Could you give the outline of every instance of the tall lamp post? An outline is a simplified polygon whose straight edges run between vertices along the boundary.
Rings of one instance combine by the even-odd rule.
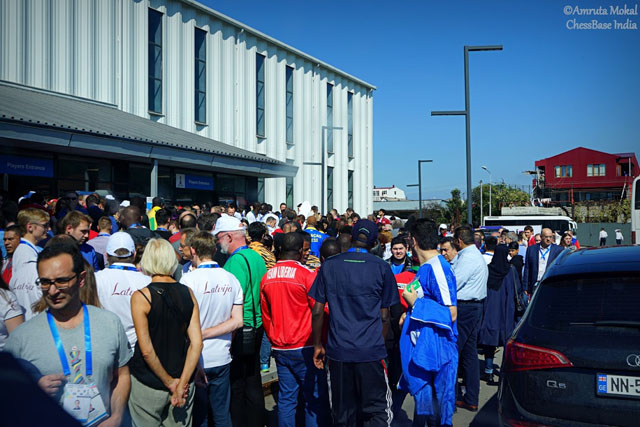
[[[487,46],[464,46],[464,66],[465,88],[465,110],[461,111],[432,111],[431,116],[450,115],[464,115],[466,119],[466,155],[467,189],[467,221],[472,224],[472,193],[471,170],[471,154],[470,131],[470,107],[469,88],[468,55],[469,51],[490,51],[503,50],[503,45],[491,45]]]
[[[422,163],[430,163],[433,161],[431,160],[418,160],[418,177],[419,199],[419,218],[422,218],[422,188],[421,171],[421,167]]]
[[[484,226],[483,212],[483,182],[484,181],[480,180],[480,188],[481,186],[480,193],[480,225],[483,226]]]
[[[492,188],[491,173],[489,169],[486,166],[482,166],[482,169],[486,171],[489,175],[489,184],[490,188],[489,201],[489,216],[492,216],[492,201],[491,203],[492,197]]]

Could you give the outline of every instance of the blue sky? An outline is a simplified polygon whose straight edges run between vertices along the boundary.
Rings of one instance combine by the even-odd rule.
[[[206,5],[377,86],[374,96],[374,186],[401,186],[417,182],[417,159],[433,159],[434,163],[423,165],[423,198],[447,198],[452,187],[466,191],[464,117],[430,117],[431,110],[464,110],[463,45],[503,44],[503,52],[470,52],[470,76],[472,180],[475,187],[481,179],[488,183],[488,174],[480,168],[484,164],[491,170],[493,181],[526,186],[532,181],[521,171],[533,169],[535,161],[581,146],[608,152],[638,152],[640,145],[640,16],[603,16],[565,15],[565,5],[607,9],[625,2],[549,0],[531,1],[433,1],[327,0],[323,2],[280,0],[204,0]],[[633,21],[639,30],[568,30],[567,21],[575,18],[578,23],[595,19],[607,23]],[[417,199],[417,189],[407,189],[408,198]],[[626,2],[631,7],[637,3]]]

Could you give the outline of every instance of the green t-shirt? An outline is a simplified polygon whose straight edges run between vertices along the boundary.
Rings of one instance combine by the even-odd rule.
[[[225,262],[224,269],[234,275],[240,283],[244,295],[243,316],[243,322],[245,326],[254,326],[253,315],[254,306],[256,311],[256,327],[262,326],[262,321],[260,303],[260,286],[262,278],[267,272],[264,260],[258,253],[249,248],[238,251]],[[247,263],[244,258],[249,262],[250,274],[247,268]],[[249,282],[251,277],[251,284]]]

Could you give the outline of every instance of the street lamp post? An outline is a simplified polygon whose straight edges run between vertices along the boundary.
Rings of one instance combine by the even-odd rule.
[[[418,160],[418,177],[419,197],[419,218],[422,218],[422,189],[421,170],[421,164],[424,163],[429,163],[433,161],[431,160]]]
[[[490,187],[489,202],[489,216],[492,216],[492,186],[491,173],[486,166],[482,166],[482,169],[489,173],[489,183]]]
[[[480,180],[480,188],[481,186],[480,193],[480,225],[483,226],[484,226],[483,214],[483,182],[484,181]]]
[[[471,155],[470,132],[470,106],[469,89],[468,52],[473,51],[490,51],[503,50],[503,45],[491,45],[487,46],[464,46],[464,65],[465,87],[465,110],[461,111],[432,111],[431,116],[450,115],[464,115],[466,120],[466,161],[467,183],[467,221],[472,224],[472,194],[471,171]]]

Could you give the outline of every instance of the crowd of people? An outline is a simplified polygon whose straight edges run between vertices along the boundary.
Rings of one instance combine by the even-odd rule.
[[[16,203],[5,201],[2,207],[3,261],[0,288],[0,349],[13,355],[41,389],[84,425],[172,426],[176,425],[265,426],[265,405],[261,374],[274,359],[278,377],[277,414],[279,426],[321,426],[390,425],[409,393],[415,400],[414,426],[451,425],[455,408],[477,411],[480,380],[497,384],[493,360],[496,349],[505,345],[529,297],[549,265],[562,250],[552,230],[544,228],[537,235],[529,225],[519,234],[504,229],[488,234],[464,224],[454,228],[412,216],[406,222],[380,211],[362,218],[350,208],[343,215],[333,209],[325,215],[306,201],[294,207],[254,203],[241,211],[236,204],[176,206],[155,197],[149,210],[141,198],[121,201],[92,194],[83,199],[74,191],[50,202],[35,192]],[[484,375],[478,372],[478,351],[484,354]],[[562,238],[563,247],[579,244]]]

